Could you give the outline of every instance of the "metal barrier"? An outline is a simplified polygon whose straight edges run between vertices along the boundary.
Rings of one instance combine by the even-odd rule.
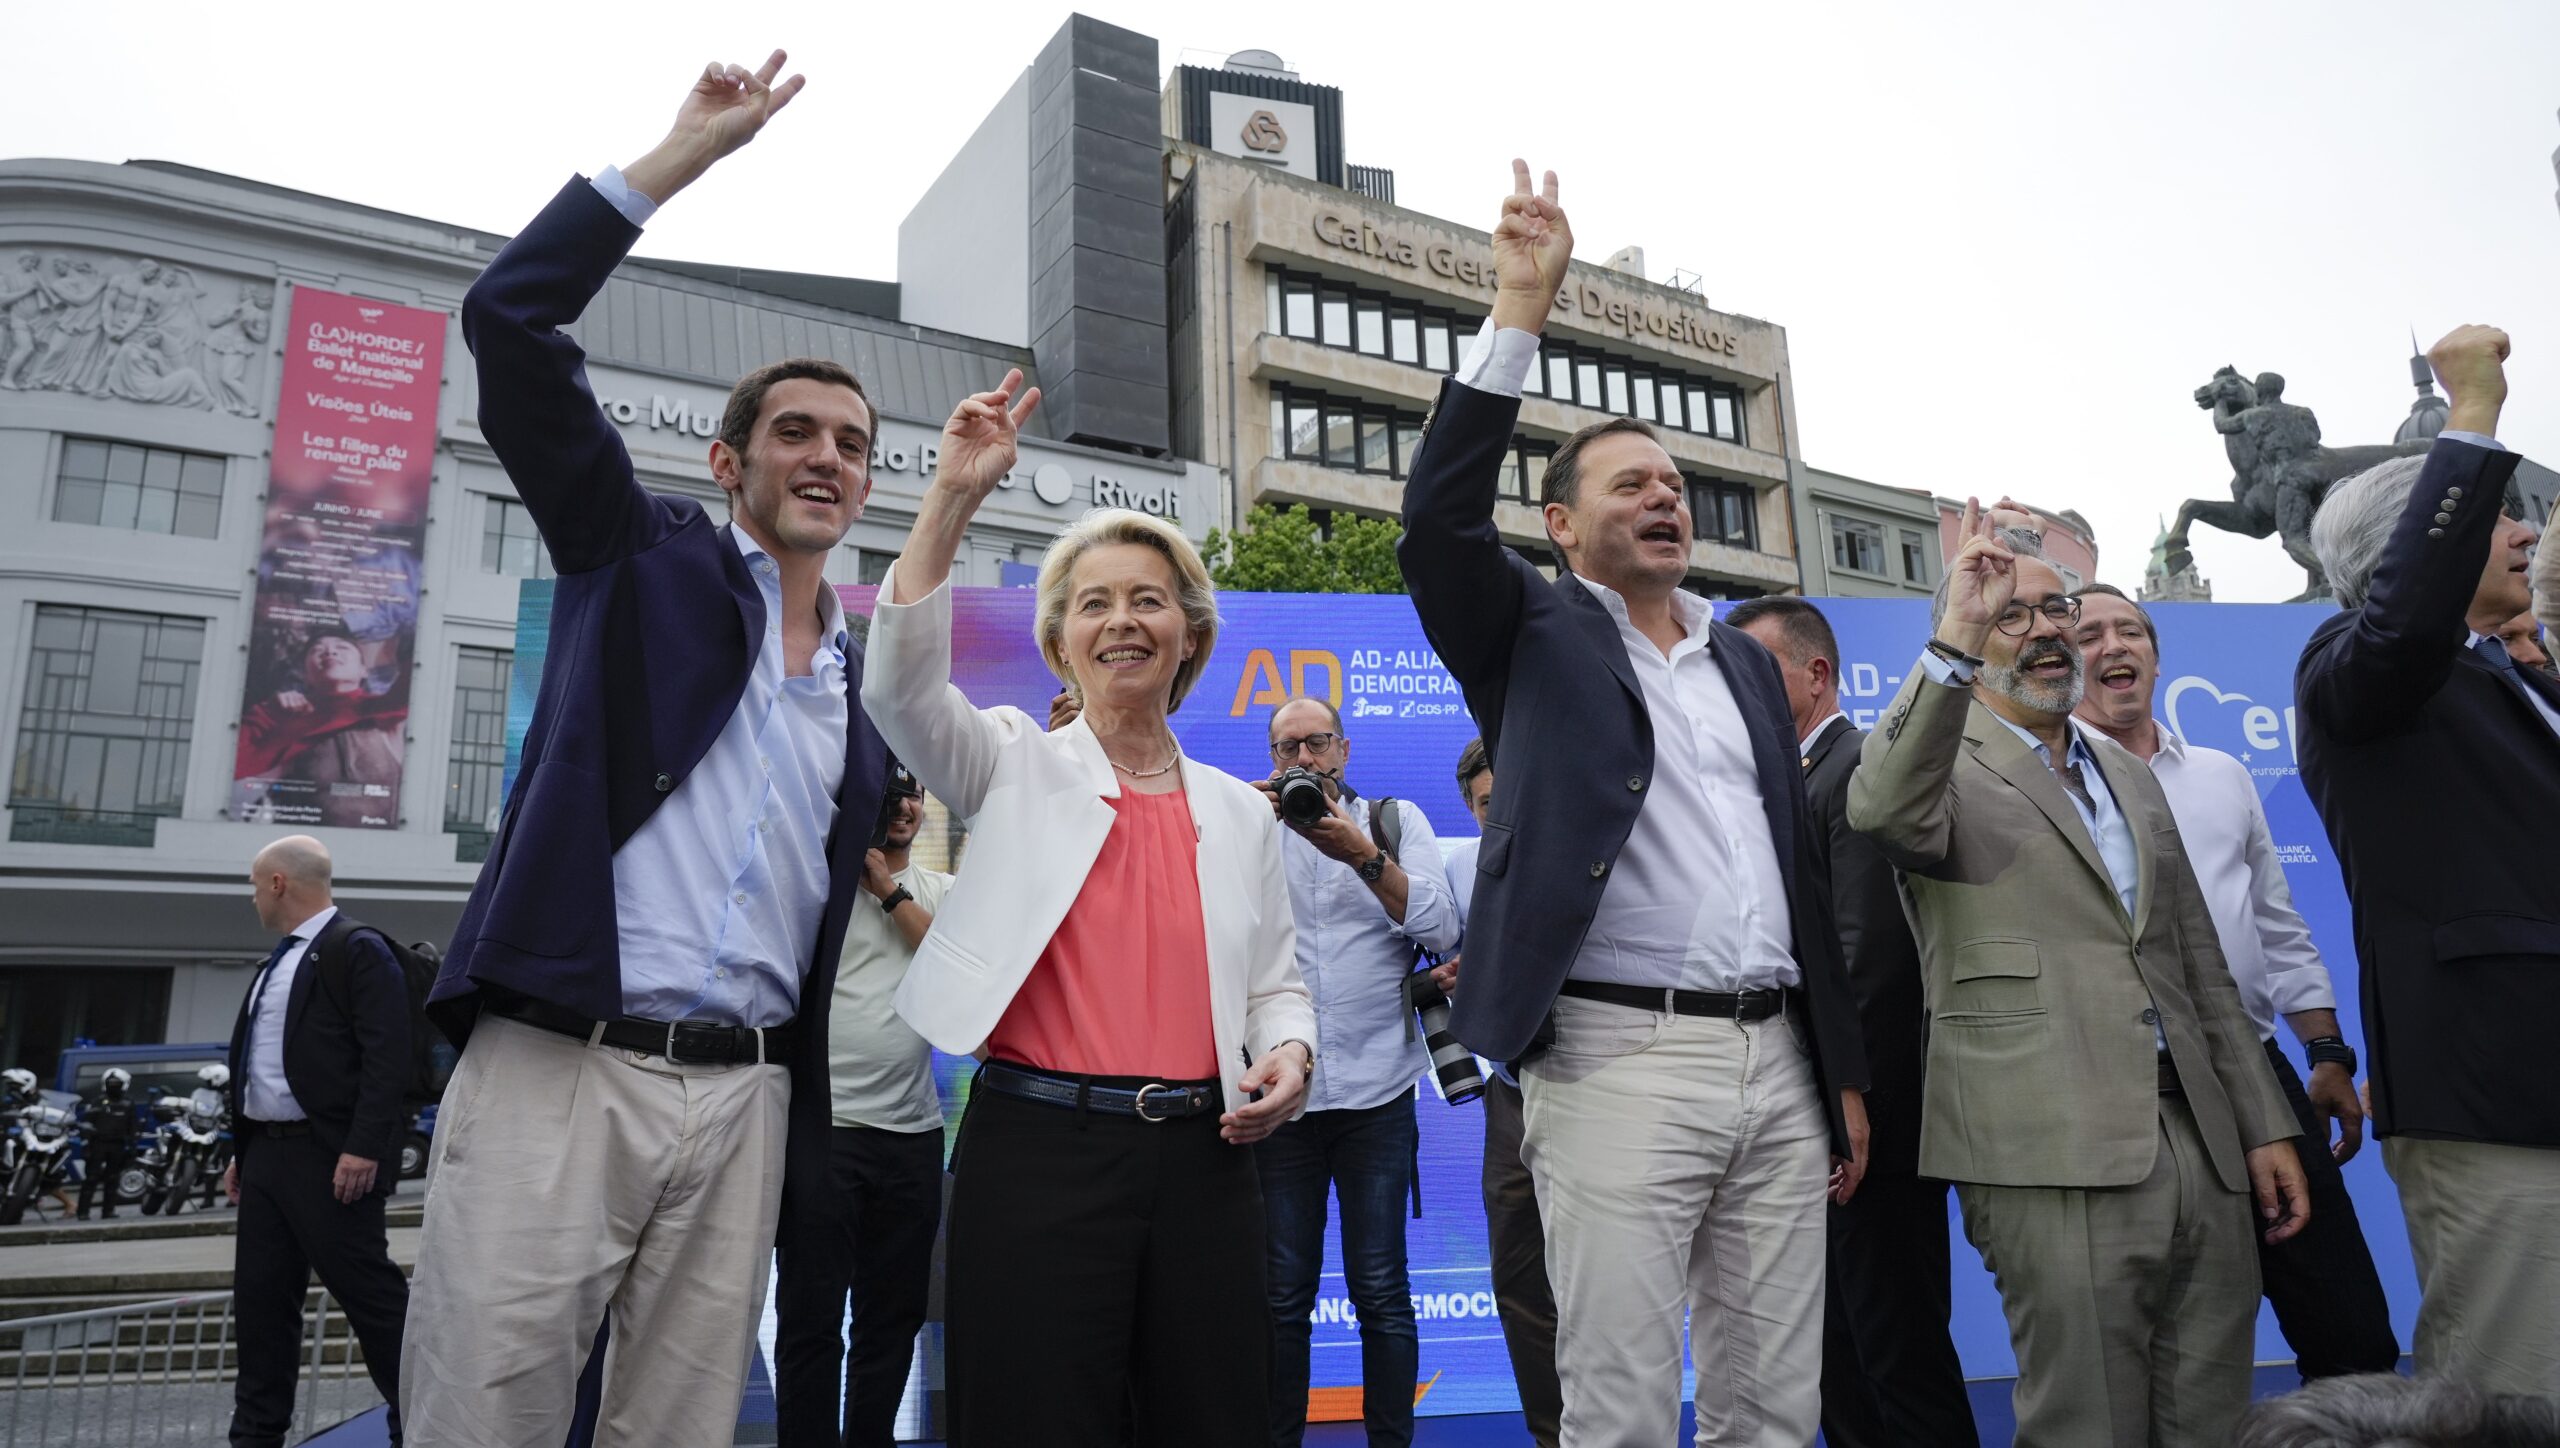
[[[216,1292],[83,1311],[0,1321],[0,1416],[6,1448],[124,1448],[128,1445],[219,1443],[230,1421],[237,1364],[231,1292]],[[306,1300],[297,1403],[291,1432],[297,1442],[379,1405],[349,1323],[323,1288],[313,1287]]]

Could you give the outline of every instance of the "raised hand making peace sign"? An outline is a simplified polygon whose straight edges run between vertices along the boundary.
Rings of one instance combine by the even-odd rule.
[[[1947,568],[1947,602],[1937,630],[1939,639],[1965,653],[1978,655],[1996,620],[2013,599],[2017,585],[2015,552],[1996,536],[1992,516],[1984,511],[1978,499],[1969,498],[1959,524],[1957,553]]]
[[[1503,202],[1501,216],[1491,236],[1498,284],[1493,317],[1496,326],[1539,332],[1566,277],[1574,242],[1569,223],[1557,201],[1558,183],[1554,171],[1544,173],[1542,188],[1533,192],[1530,168],[1525,160],[1513,159],[1513,191]]]
[[[779,48],[754,72],[735,64],[710,62],[688,91],[667,136],[648,155],[623,170],[624,178],[635,190],[661,204],[722,159],[747,144],[805,86],[805,77],[796,74],[776,85],[787,55]]]
[[[936,480],[958,488],[975,504],[991,493],[1011,469],[1018,456],[1018,430],[1037,407],[1042,393],[1035,387],[1022,391],[1023,375],[1019,369],[1011,369],[997,390],[971,395],[960,402],[943,430]]]

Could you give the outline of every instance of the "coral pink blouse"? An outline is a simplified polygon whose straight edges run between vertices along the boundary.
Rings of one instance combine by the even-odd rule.
[[[1076,898],[988,1040],[990,1056],[1060,1073],[1197,1081],[1218,1077],[1206,945],[1196,861],[1198,835],[1183,790],[1154,795],[1125,790],[1109,800],[1117,816]]]

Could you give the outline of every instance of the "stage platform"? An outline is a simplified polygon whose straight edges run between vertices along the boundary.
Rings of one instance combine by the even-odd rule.
[[[1418,1419],[1414,1448],[1528,1448],[1529,1440],[1516,1413]],[[1984,1448],[2008,1448],[2016,1430],[2009,1403],[2013,1379],[1985,1379],[1968,1384]],[[315,1448],[388,1448],[380,1410],[308,1441]],[[1312,1425],[1305,1439],[1308,1448],[1360,1448],[1366,1438],[1358,1424]],[[2278,1396],[2296,1388],[2300,1381],[2291,1363],[2260,1366],[2252,1393],[2259,1398]],[[772,1443],[769,1417],[765,1422],[742,1424],[737,1444]],[[1684,1409],[1680,1442],[1688,1443],[1692,1426]],[[923,1444],[918,1448],[941,1448],[940,1444]]]

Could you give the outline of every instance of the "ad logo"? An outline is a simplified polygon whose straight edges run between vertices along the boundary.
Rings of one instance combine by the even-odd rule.
[[[1256,110],[1241,130],[1241,142],[1250,150],[1272,154],[1284,152],[1288,145],[1288,137],[1277,117],[1270,110]]]

